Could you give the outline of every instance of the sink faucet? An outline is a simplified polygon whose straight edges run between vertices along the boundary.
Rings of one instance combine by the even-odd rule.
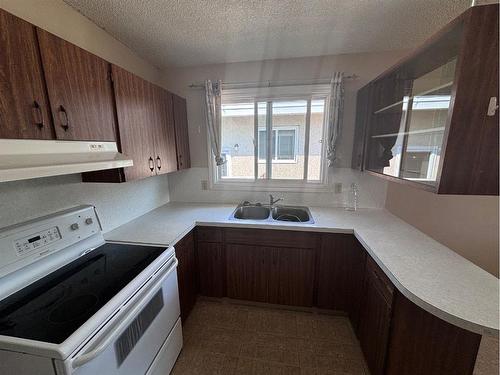
[[[271,207],[276,203],[283,200],[283,198],[279,198],[275,200],[272,194],[269,195],[270,199],[270,203],[269,203]]]

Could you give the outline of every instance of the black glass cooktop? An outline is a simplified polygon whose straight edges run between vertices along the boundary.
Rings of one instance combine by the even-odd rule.
[[[14,294],[0,302],[0,335],[11,336],[57,344],[61,343],[66,339],[162,253],[166,248],[158,247],[107,243],[38,281]]]

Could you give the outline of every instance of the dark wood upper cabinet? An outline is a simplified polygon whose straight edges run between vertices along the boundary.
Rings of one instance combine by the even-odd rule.
[[[152,113],[153,106],[151,102],[154,100],[154,91],[151,84],[139,77],[115,65],[112,65],[112,73],[117,113],[120,144],[121,150],[124,154],[133,159],[134,165],[131,167],[124,168],[123,172],[126,181],[139,179],[155,175],[154,132],[154,117]]]
[[[131,181],[151,176],[177,171],[177,159],[175,135],[173,105],[171,94],[167,91],[116,65],[112,65],[112,70],[111,74],[114,91],[118,123],[119,147],[124,154],[133,159],[135,165],[123,169],[84,174],[84,181],[117,182]]]
[[[83,140],[116,141],[116,125],[113,98],[112,84],[110,77],[110,63],[44,30],[37,28],[38,38],[44,72],[57,138],[65,140]]]
[[[189,139],[188,132],[187,111],[186,100],[179,96],[172,94],[173,113],[175,128],[177,155],[177,165],[179,170],[190,168],[191,164],[190,158]]]
[[[499,150],[498,109],[488,110],[490,103],[499,99],[498,68],[499,64],[498,19],[498,4],[472,7],[437,33],[405,59],[384,73],[358,92],[356,127],[352,166],[397,182],[403,183],[441,194],[486,195],[499,195]],[[359,164],[361,150],[365,153],[363,166]]]
[[[492,115],[487,115],[490,98],[496,98],[498,105],[499,95],[499,4],[473,7],[465,19],[465,31],[463,37],[463,48],[458,62],[457,73],[453,110],[449,122],[445,153],[438,189],[438,193],[453,194],[499,195],[499,110],[494,110]]]
[[[175,128],[173,115],[171,94],[167,91],[157,86],[153,86],[153,105],[152,112],[155,118],[153,124],[155,156],[154,156],[156,169],[158,174],[173,172],[177,170],[177,157],[175,135]]]
[[[36,31],[33,25],[1,9],[0,11],[0,138],[52,139],[55,137],[50,114],[36,36]]]

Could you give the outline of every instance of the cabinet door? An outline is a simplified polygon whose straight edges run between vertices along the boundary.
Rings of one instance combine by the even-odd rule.
[[[480,335],[452,325],[425,311],[397,292],[394,304],[389,347],[387,358],[386,375],[418,375],[422,374],[431,375],[471,375],[473,371],[481,339]]]
[[[271,303],[295,306],[312,306],[314,293],[314,275],[315,253],[314,249],[284,248],[268,249],[268,253],[271,253],[272,259],[269,288],[269,302]]]
[[[365,277],[364,294],[364,298],[360,313],[360,319],[358,332],[358,336],[365,359],[372,375],[380,375],[384,374],[385,361],[387,350],[391,318],[392,304],[392,300],[385,289],[387,288],[380,276],[373,268],[371,259],[367,259],[367,272]]]
[[[154,138],[154,155],[156,170],[157,174],[169,173],[177,170],[177,157],[175,141],[175,133],[172,106],[171,94],[159,87],[153,85],[152,89],[153,95],[152,108],[151,112],[154,118],[153,126]]]
[[[366,259],[366,253],[354,236],[350,234],[325,234],[322,238],[321,246],[318,257],[317,296],[317,306],[322,308],[348,312],[353,328],[356,330],[359,317],[359,308],[361,301],[361,295],[364,277],[364,270]]]
[[[223,245],[219,243],[198,242],[197,245],[198,267],[199,271],[199,287],[201,295],[212,297],[224,297],[226,294],[226,280],[224,252]]]
[[[469,8],[464,39],[464,46],[457,74],[458,79],[452,115],[451,117],[439,187],[440,194],[499,195],[499,117],[498,110],[491,116],[487,115],[490,98],[495,97],[499,100],[499,82],[498,78],[499,60],[499,4],[493,4]]]
[[[195,251],[193,234],[191,232],[175,245],[176,256],[179,263],[177,269],[178,282],[181,316],[182,321],[185,322],[196,301],[197,292],[196,265]]]
[[[120,138],[121,151],[133,159],[134,165],[131,167],[124,168],[125,179],[129,181],[151,176],[155,174],[154,167],[154,153],[152,116],[150,111],[153,94],[152,85],[141,78],[113,64],[112,69],[113,81],[116,101],[116,105]]]
[[[110,64],[104,60],[50,33],[38,28],[37,30],[42,60],[57,138],[67,140],[85,140],[116,141],[116,126],[114,110],[112,87],[110,76]]]
[[[176,140],[177,156],[178,170],[191,168],[189,143],[188,128],[187,113],[186,101],[185,99],[174,94],[172,94],[173,111],[175,128]]]
[[[42,70],[37,44],[35,27],[28,23],[0,9],[0,138],[54,139],[54,134],[46,96]]]
[[[234,244],[226,244],[227,283],[227,296],[231,298],[261,302],[268,302],[268,290],[271,260],[272,259],[270,251],[266,248],[257,246]]]

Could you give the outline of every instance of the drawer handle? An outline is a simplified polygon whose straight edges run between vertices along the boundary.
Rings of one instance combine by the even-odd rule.
[[[69,128],[69,121],[67,113],[65,109],[62,105],[60,105],[59,110],[59,117],[61,126],[66,132]]]
[[[40,129],[42,129],[44,125],[43,121],[43,117],[42,113],[41,108],[38,102],[35,100],[33,103],[32,112],[33,120],[35,125]]]
[[[161,158],[158,156],[157,155],[156,162],[158,170],[161,170]]]

